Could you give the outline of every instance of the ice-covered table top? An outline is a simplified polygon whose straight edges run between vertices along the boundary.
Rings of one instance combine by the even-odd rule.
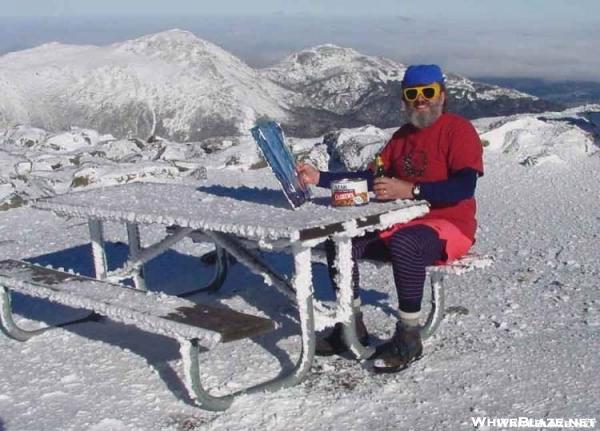
[[[410,220],[426,213],[429,207],[423,202],[403,201],[372,202],[365,206],[337,208],[331,207],[328,195],[316,197],[296,210],[292,210],[280,189],[243,186],[233,187],[208,183],[194,186],[175,184],[141,183],[131,183],[124,185],[114,186],[70,193],[36,201],[32,205],[37,208],[51,210],[61,215],[94,218],[106,221],[117,221],[144,224],[162,224],[229,233],[252,239],[283,239],[293,241],[321,238],[335,232],[348,232],[353,235],[365,229],[380,229],[396,223]]]

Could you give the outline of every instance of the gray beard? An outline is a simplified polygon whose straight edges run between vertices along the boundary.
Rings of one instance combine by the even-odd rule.
[[[430,110],[427,112],[419,112],[411,107],[407,107],[407,112],[408,122],[417,128],[422,129],[428,127],[434,123],[440,116],[442,114],[443,108],[442,104],[437,105],[430,105]]]

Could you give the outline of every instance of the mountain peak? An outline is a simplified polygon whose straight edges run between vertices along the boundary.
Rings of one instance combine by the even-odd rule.
[[[322,44],[293,54],[272,67],[265,69],[263,73],[270,79],[286,87],[307,93],[313,102],[338,114],[346,113],[350,109],[355,109],[354,103],[365,98],[367,93],[374,91],[382,83],[401,80],[405,67],[401,64],[384,58],[367,56],[351,48],[342,47],[332,44]]]
[[[300,52],[312,51],[322,55],[345,55],[349,54],[356,55],[361,55],[359,52],[352,48],[344,47],[334,44],[330,43],[326,43],[312,47]]]
[[[145,35],[138,38],[131,40],[141,42],[145,41],[149,42],[156,41],[164,41],[166,40],[175,42],[186,43],[192,43],[203,42],[207,43],[189,31],[175,28],[176,29],[171,29],[152,34]]]
[[[223,59],[227,58],[231,61],[240,62],[240,60],[218,46],[212,43],[198,37],[193,33],[189,31],[177,29],[172,29],[161,32],[142,36],[138,38],[119,43],[113,45],[118,50],[130,52],[137,54],[168,56],[175,58],[181,57],[206,56],[218,57]]]
[[[357,51],[351,48],[347,48],[332,44],[324,44],[308,48],[293,54],[284,59],[280,64],[296,64],[300,67],[315,67],[319,68],[328,67],[332,64],[338,64],[342,61],[350,61],[355,58],[364,56]]]

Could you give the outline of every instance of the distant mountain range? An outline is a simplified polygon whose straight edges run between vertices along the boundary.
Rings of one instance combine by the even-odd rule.
[[[299,137],[319,136],[333,129],[371,124],[383,128],[401,125],[399,89],[406,65],[383,58],[366,56],[352,49],[328,44],[297,52],[270,68],[255,69],[221,48],[186,31],[171,30],[107,46],[48,44],[0,56],[0,127],[26,124],[50,130],[66,129],[72,126],[87,127],[120,137],[131,136],[146,138],[156,135],[180,141],[201,141],[248,135],[247,130],[260,118],[270,118],[281,122],[288,134]],[[489,84],[477,82],[449,73],[447,82],[451,109],[470,118],[484,117],[561,109],[561,104],[546,101],[525,93]]]
[[[495,85],[512,88],[531,94],[548,101],[572,107],[590,103],[591,104],[600,103],[600,83],[588,81],[546,81],[541,79],[531,78],[492,78],[486,77],[477,79],[481,81]]]

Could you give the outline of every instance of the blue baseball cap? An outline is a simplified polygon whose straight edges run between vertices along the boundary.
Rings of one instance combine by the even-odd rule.
[[[441,68],[437,65],[431,64],[429,65],[411,65],[406,70],[402,82],[402,87],[407,87],[419,85],[427,85],[435,82],[444,83],[444,77]]]

